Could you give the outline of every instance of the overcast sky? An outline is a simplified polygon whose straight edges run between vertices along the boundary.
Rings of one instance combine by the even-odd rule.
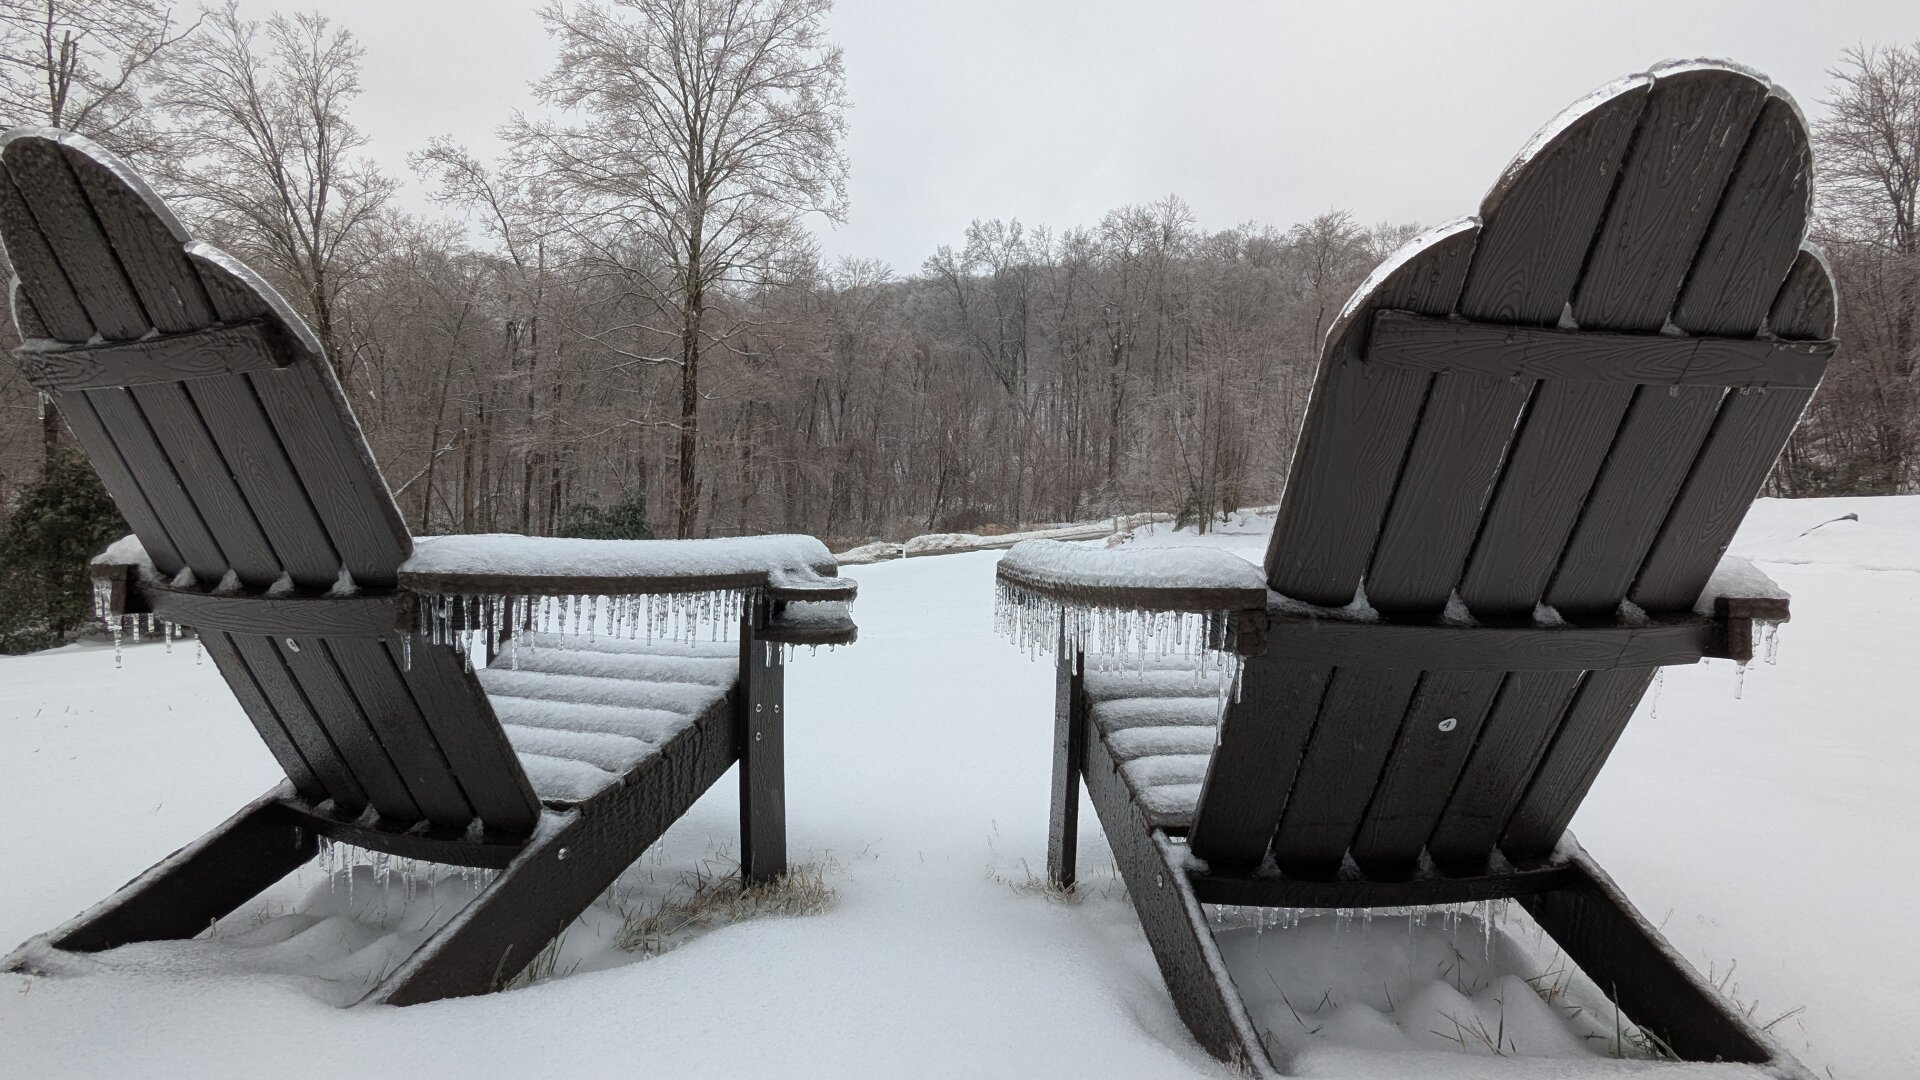
[[[1793,93],[1816,120],[1831,67],[1849,44],[1920,41],[1920,5],[1913,0],[1590,0],[1584,3],[1192,2],[1160,0],[839,0],[829,25],[845,51],[850,99],[851,210],[846,225],[817,227],[824,256],[876,256],[906,275],[941,243],[958,244],[970,219],[999,217],[1060,226],[1095,223],[1107,209],[1178,193],[1208,229],[1254,220],[1285,226],[1330,208],[1349,209],[1362,220],[1433,223],[1473,211],[1484,189],[1532,131],[1585,91],[1668,57],[1723,56],[1757,67]],[[489,156],[498,149],[492,133],[549,65],[554,52],[531,3],[517,0],[242,0],[247,13],[319,8],[353,30],[366,46],[364,94],[353,110],[383,166],[405,179],[404,206],[426,211],[423,187],[405,167],[406,153],[445,133]]]

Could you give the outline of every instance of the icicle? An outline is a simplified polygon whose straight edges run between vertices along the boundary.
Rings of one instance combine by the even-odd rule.
[[[401,640],[403,670],[410,672],[412,670],[411,649],[412,634],[402,633]]]
[[[1748,661],[1741,661],[1737,663],[1735,692],[1734,696],[1736,700],[1741,700],[1743,696],[1744,679],[1749,665]]]
[[[122,628],[123,618],[113,618],[111,622],[111,631],[116,669],[121,669],[123,665],[122,652]]]
[[[1664,683],[1664,667],[1656,670],[1652,692],[1649,701],[1649,719],[1658,719],[1658,706]]]

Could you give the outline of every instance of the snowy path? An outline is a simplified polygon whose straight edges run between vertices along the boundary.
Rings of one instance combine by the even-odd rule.
[[[80,978],[0,977],[0,1074],[28,1077],[188,1072],[204,1076],[335,1076],[358,1069],[423,1076],[547,1075],[1227,1076],[1186,1039],[1126,905],[1111,890],[1071,907],[1011,887],[1043,863],[1051,703],[1051,668],[1026,661],[990,634],[994,551],[862,566],[857,647],[795,659],[790,669],[789,813],[796,859],[833,861],[838,903],[823,915],[724,926],[659,958],[629,963],[575,937],[569,949],[589,954],[581,972],[524,990],[409,1009],[335,1010],[297,978],[235,973],[214,950],[165,947]],[[1739,701],[1731,664],[1670,671],[1651,717],[1644,706],[1574,826],[1585,843],[1699,966],[1738,964],[1732,983],[1764,1020],[1805,1005],[1774,1029],[1811,1065],[1845,1079],[1920,1075],[1920,941],[1908,934],[1919,849],[1912,655],[1920,620],[1920,499],[1762,503],[1738,543],[1796,596],[1777,666],[1750,669]],[[0,661],[0,950],[58,923],[273,783],[276,771],[211,667],[151,645],[129,650],[123,673],[100,647]],[[735,837],[732,781],[701,802],[642,869],[669,880]],[[1458,1075],[1586,1075],[1619,1067],[1455,1057]],[[1204,541],[1257,556],[1265,535],[1257,523]],[[270,897],[276,914],[316,885],[311,874]],[[1100,866],[1101,838],[1087,813],[1082,862]],[[1851,511],[1863,519],[1798,536],[1810,524]],[[1337,1074],[1376,1075],[1362,1058]]]

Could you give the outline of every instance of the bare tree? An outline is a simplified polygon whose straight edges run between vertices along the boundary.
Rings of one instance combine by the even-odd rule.
[[[1843,349],[1786,460],[1778,484],[1815,477],[1817,487],[1890,492],[1909,488],[1920,451],[1920,419],[1915,416],[1920,376],[1920,45],[1849,48],[1830,74],[1837,81],[1814,135],[1821,201],[1819,227],[1847,302],[1841,309]]]
[[[359,73],[363,50],[350,32],[317,13],[273,16],[264,23],[241,19],[235,0],[208,14],[206,30],[181,44],[160,83],[157,105],[169,112],[177,160],[165,172],[165,180],[204,230],[274,270],[302,304],[337,372],[348,375],[354,358],[341,339],[337,310],[342,292],[355,280],[355,260],[365,256],[352,245],[386,203],[395,185],[367,160],[355,157],[367,139],[347,118],[347,107],[360,92]]]
[[[154,125],[141,107],[140,84],[167,50],[192,33],[199,21],[180,29],[174,25],[170,10],[149,0],[0,0],[0,128],[37,124],[83,134],[127,157],[139,159],[155,150]],[[58,452],[61,425],[53,403],[44,400],[39,410],[43,461]]]
[[[39,124],[86,135],[127,157],[136,159],[155,148],[154,124],[141,107],[140,82],[151,74],[167,50],[192,34],[200,21],[176,26],[171,9],[152,0],[0,0],[0,126]]]
[[[567,4],[555,1],[541,15],[561,49],[555,69],[535,87],[540,101],[565,113],[565,120],[515,118],[505,133],[524,163],[545,173],[564,202],[566,220],[587,258],[625,286],[636,312],[596,340],[625,364],[677,364],[681,375],[678,441],[677,530],[682,537],[693,534],[698,508],[700,361],[707,343],[725,344],[732,331],[717,334],[706,318],[717,293],[776,276],[783,255],[804,241],[799,218],[815,211],[840,220],[845,209],[844,80],[840,49],[826,40],[822,23],[832,0],[620,0]],[[674,355],[660,355],[659,340],[671,341]]]

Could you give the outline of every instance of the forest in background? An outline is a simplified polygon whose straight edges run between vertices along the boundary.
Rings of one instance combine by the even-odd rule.
[[[906,273],[869,260],[820,261],[802,220],[845,212],[840,54],[820,33],[829,0],[627,0],[549,5],[542,16],[563,45],[559,65],[534,93],[559,121],[503,120],[509,155],[486,163],[444,140],[418,149],[413,167],[447,207],[441,218],[401,214],[353,122],[360,52],[350,30],[317,15],[250,21],[231,4],[188,21],[152,0],[0,0],[0,56],[27,57],[0,73],[0,123],[60,126],[96,137],[152,176],[194,232],[246,259],[281,288],[318,329],[409,525],[418,533],[501,531],[587,535],[814,533],[834,545],[1158,509],[1198,521],[1278,498],[1326,328],[1365,273],[1418,230],[1333,210],[1301,224],[1204,229],[1176,195],[1061,229],[982,219]],[[1839,278],[1841,351],[1767,486],[1784,496],[1913,492],[1920,483],[1915,324],[1920,311],[1920,43],[1849,51],[1810,110],[1822,198],[1816,230]],[[633,58],[711,64],[705,108],[758,100],[777,134],[719,154],[698,136],[679,146],[644,121],[662,98]],[[0,517],[23,499],[58,436],[14,366],[0,366]],[[711,19],[735,19],[762,36],[763,52],[744,61],[699,54]],[[660,175],[720,157],[749,167],[677,190]],[[786,62],[767,89],[753,65],[783,48]],[[692,203],[713,214],[711,231],[686,228]]]

